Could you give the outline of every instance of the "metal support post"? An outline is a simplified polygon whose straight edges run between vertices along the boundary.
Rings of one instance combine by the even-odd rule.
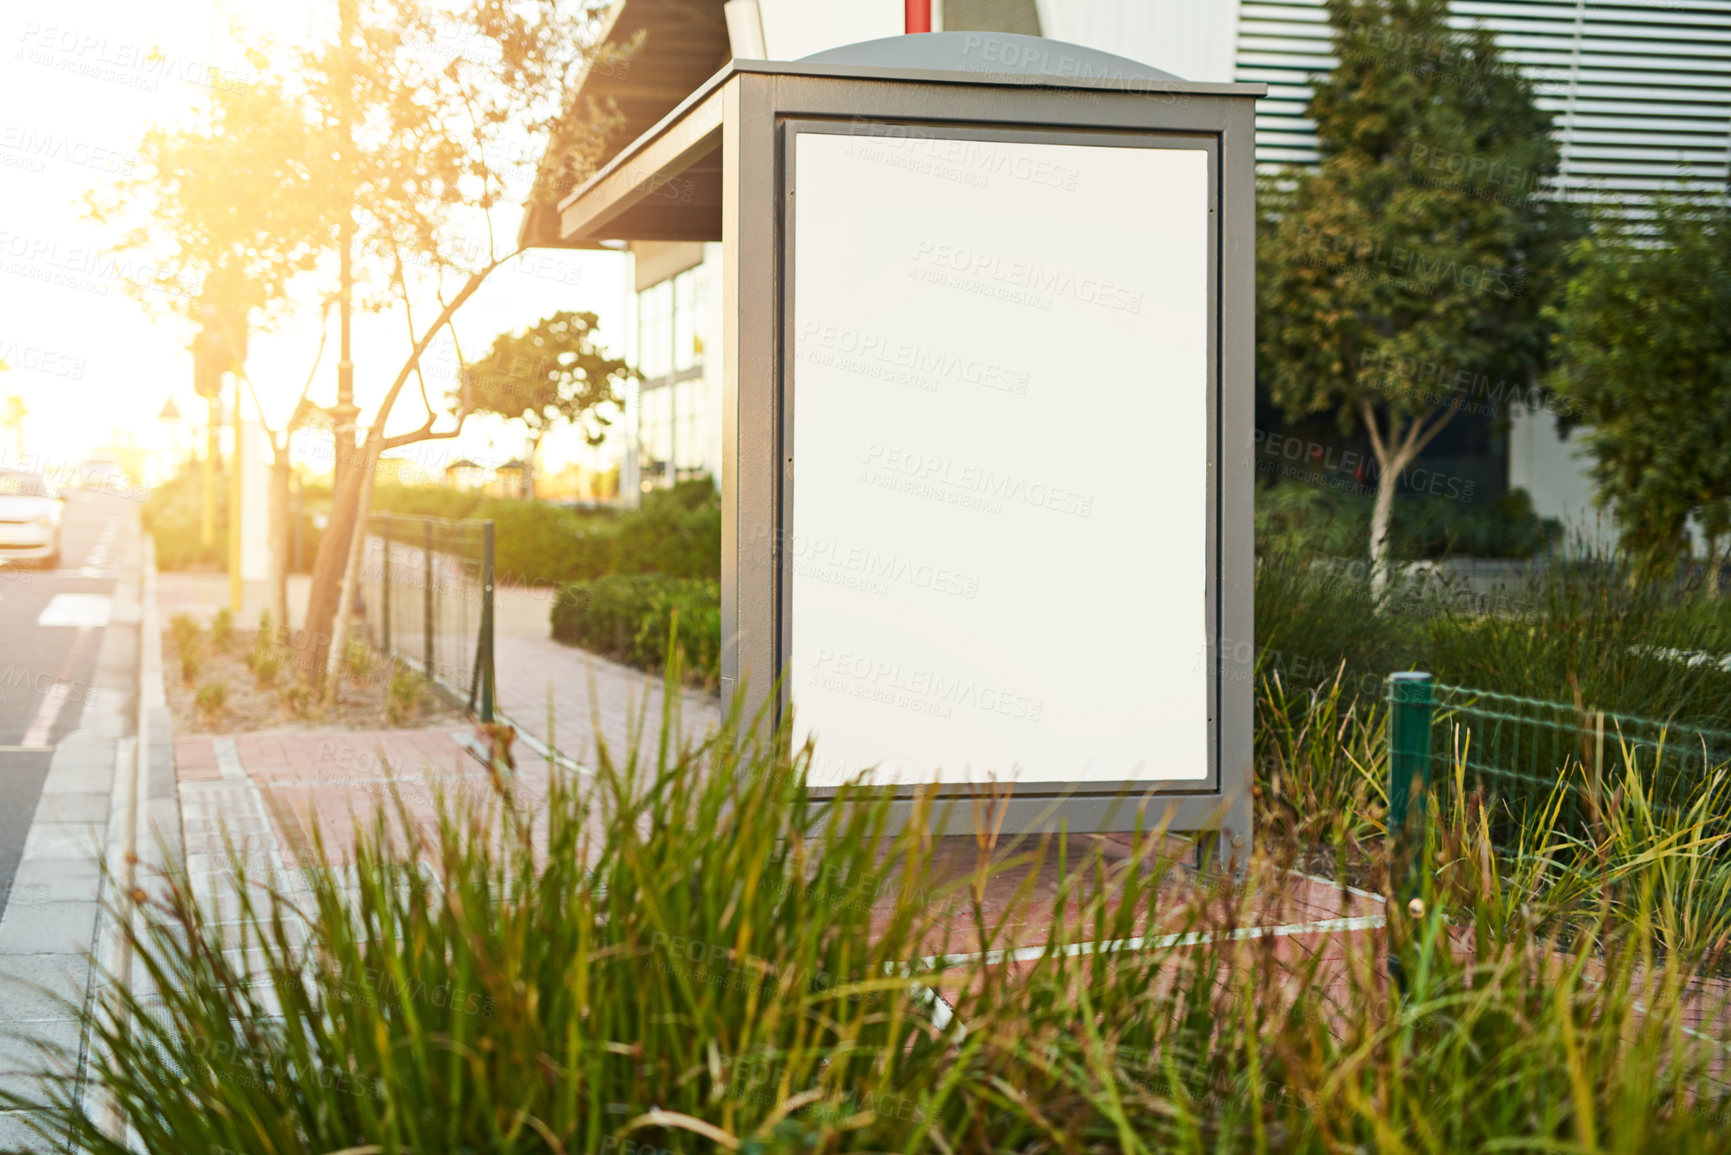
[[[423,628],[424,674],[430,680],[434,678],[434,617],[435,611],[433,543],[433,525],[429,518],[423,522]]]
[[[391,600],[393,540],[391,534],[391,525],[387,522],[381,522],[381,532],[380,536],[383,546],[383,555],[380,590],[381,606],[381,649],[388,660],[392,657],[391,619]]]

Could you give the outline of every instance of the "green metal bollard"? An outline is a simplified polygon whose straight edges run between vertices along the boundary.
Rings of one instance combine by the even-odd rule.
[[[1429,673],[1405,672],[1388,676],[1389,728],[1388,836],[1391,841],[1391,881],[1397,902],[1402,893],[1418,899],[1422,890],[1422,859],[1425,848],[1431,778],[1430,774],[1433,678]],[[1406,988],[1405,975],[1395,947],[1391,942],[1388,965],[1390,976],[1403,992]]]
[[[482,522],[482,604],[481,621],[472,673],[468,709],[475,711],[478,696],[480,719],[484,724],[495,721],[495,703],[496,689],[494,655],[495,616],[494,612],[495,572],[495,546],[494,523],[490,520]]]
[[[1391,707],[1389,730],[1389,794],[1388,833],[1403,861],[1405,889],[1417,897],[1418,861],[1424,847],[1431,776],[1432,675],[1418,671],[1390,674],[1388,699]]]

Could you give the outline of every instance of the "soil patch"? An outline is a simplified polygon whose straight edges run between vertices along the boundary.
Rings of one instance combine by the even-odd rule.
[[[466,713],[451,706],[422,680],[404,673],[413,683],[399,678],[397,698],[408,706],[391,714],[393,666],[376,658],[364,669],[346,670],[333,701],[313,703],[309,692],[294,683],[291,656],[286,650],[275,650],[277,665],[273,678],[261,678],[247,659],[257,653],[257,631],[233,630],[225,645],[217,645],[209,629],[200,631],[191,645],[197,668],[190,679],[184,676],[181,648],[171,628],[163,633],[163,673],[168,702],[178,734],[217,733],[229,734],[262,730],[302,730],[408,728],[465,724]],[[221,685],[221,709],[200,709],[198,698],[202,689],[210,699]],[[413,685],[419,693],[403,693]]]

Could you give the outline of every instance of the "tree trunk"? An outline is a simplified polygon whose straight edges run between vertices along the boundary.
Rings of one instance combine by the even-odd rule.
[[[1715,600],[1719,597],[1722,572],[1725,557],[1719,546],[1719,537],[1716,533],[1707,539],[1707,563],[1705,589],[1706,597],[1710,600]]]
[[[352,519],[351,539],[340,584],[340,595],[331,633],[331,643],[324,672],[328,691],[334,694],[349,639],[349,628],[366,538],[366,525],[376,472],[378,446],[370,437],[361,452],[361,460],[355,471],[361,476]]]
[[[298,663],[301,679],[316,686],[322,683],[340,592],[341,577],[346,570],[362,479],[362,469],[355,467],[335,469],[329,519],[316,556],[310,586],[305,624],[307,646]],[[348,455],[351,462],[358,451],[354,445],[339,444],[335,447],[338,456]]]
[[[1380,467],[1372,513],[1370,533],[1371,592],[1375,608],[1380,611],[1385,603],[1391,586],[1393,563],[1390,539],[1393,509],[1400,475],[1416,454],[1400,454],[1389,457],[1379,452],[1377,456]]]

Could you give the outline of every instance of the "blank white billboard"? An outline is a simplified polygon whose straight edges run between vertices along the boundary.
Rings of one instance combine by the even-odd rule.
[[[1095,146],[800,131],[794,139],[792,438],[791,630],[788,681],[796,739],[816,738],[812,785],[834,786],[867,770],[873,783],[1200,781],[1208,777],[1207,557],[1209,268],[1209,154],[1201,148]]]

